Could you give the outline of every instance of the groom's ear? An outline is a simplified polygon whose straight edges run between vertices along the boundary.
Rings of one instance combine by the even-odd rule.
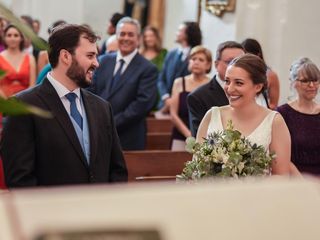
[[[71,61],[72,61],[72,57],[69,51],[65,50],[66,49],[61,49],[60,52],[59,56],[59,60],[65,65],[70,65]]]

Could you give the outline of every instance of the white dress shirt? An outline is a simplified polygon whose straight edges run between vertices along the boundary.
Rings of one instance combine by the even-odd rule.
[[[120,52],[121,51],[117,51],[116,64],[113,74],[114,76],[115,74],[120,67],[120,60],[122,59],[124,60],[124,64],[122,68],[121,75],[124,72],[132,60],[138,52],[138,51],[136,48],[133,52],[125,56],[122,56]]]
[[[70,115],[70,102],[66,97],[65,95],[71,92],[62,84],[58,81],[53,78],[51,74],[51,72],[50,71],[47,75],[47,77],[49,81],[52,85],[56,91],[65,108],[69,115]],[[74,93],[77,95],[76,101],[76,105],[79,112],[82,116],[82,111],[80,99],[80,88],[76,88],[73,92]]]

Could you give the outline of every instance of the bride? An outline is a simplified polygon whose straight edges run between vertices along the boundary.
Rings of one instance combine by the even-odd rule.
[[[287,175],[292,167],[290,161],[291,146],[290,133],[281,115],[276,112],[256,104],[255,97],[263,91],[266,85],[266,75],[267,67],[263,61],[257,56],[250,54],[246,54],[234,59],[229,65],[226,71],[224,90],[229,100],[229,105],[221,107],[213,107],[207,112],[200,125],[197,136],[197,142],[201,142],[210,132],[222,130],[227,127],[227,123],[230,119],[235,129],[239,131],[253,143],[264,146],[268,150],[276,153],[276,157],[272,163],[272,174]]]

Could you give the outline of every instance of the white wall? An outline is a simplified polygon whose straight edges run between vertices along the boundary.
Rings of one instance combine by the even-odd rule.
[[[40,34],[41,37],[47,38],[47,28],[55,21],[61,19],[65,20],[69,23],[81,24],[86,23],[90,25],[102,38],[106,38],[106,31],[108,20],[114,12],[123,12],[123,1],[115,0],[43,0],[6,0],[6,4],[19,16],[25,14],[31,15],[34,18],[39,18],[42,24]]]
[[[175,41],[176,34],[178,27],[182,22],[187,21],[196,21],[198,12],[197,8],[198,4],[198,0],[167,0],[166,3],[166,14],[164,26],[164,31],[163,44],[167,49],[171,49],[175,47],[176,46]]]
[[[207,46],[211,51],[215,52],[217,46],[220,43],[227,40],[235,40],[235,14],[229,13],[224,14],[223,18],[219,18],[214,16],[210,13],[204,10],[205,1],[202,1],[202,8],[200,26],[202,30],[203,36],[203,44]],[[180,23],[184,21],[197,21],[198,11],[198,0],[166,0],[166,9],[165,28],[164,35],[163,44],[166,48],[171,49],[176,46],[175,41],[176,32]]]
[[[262,45],[266,61],[279,75],[281,85],[281,89],[280,99],[281,103],[287,101],[287,97],[291,95],[289,83],[288,79],[290,66],[292,61],[302,56],[310,57],[319,67],[320,61],[320,51],[319,47],[320,37],[320,27],[319,29],[320,16],[319,12],[320,4],[319,0],[310,0],[306,1],[296,0],[270,0],[266,1],[262,0],[238,0],[236,19],[236,37],[240,41],[247,37],[253,37],[259,40]]]
[[[226,12],[221,18],[216,16],[209,12],[205,10],[205,1],[202,1],[202,8],[200,24],[203,34],[203,43],[207,48],[211,50],[213,57],[215,57],[215,53],[218,45],[222,42],[229,40],[235,40],[235,13]],[[213,67],[211,75],[215,75],[215,70]]]

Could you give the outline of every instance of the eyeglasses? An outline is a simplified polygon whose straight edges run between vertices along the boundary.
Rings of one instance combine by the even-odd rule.
[[[298,81],[304,86],[309,86],[312,82],[313,84],[314,85],[318,86],[320,82],[320,79],[314,80],[300,79],[295,80]]]

